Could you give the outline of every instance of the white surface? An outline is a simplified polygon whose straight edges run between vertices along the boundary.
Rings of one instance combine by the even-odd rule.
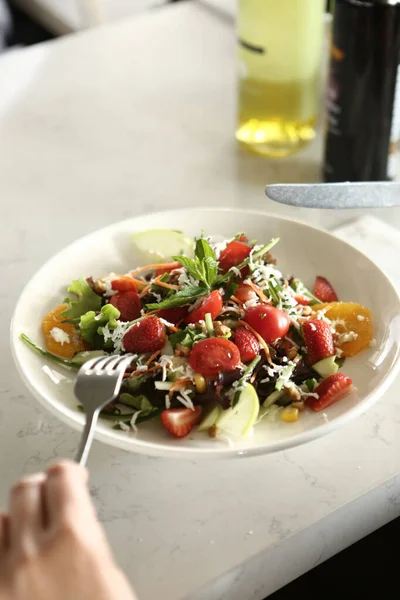
[[[82,238],[51,259],[29,282],[17,304],[12,326],[12,348],[20,370],[29,387],[45,407],[75,428],[81,429],[85,418],[78,410],[72,387],[76,375],[37,355],[21,341],[20,334],[24,333],[39,344],[43,344],[41,321],[45,315],[56,307],[66,295],[69,282],[84,275],[98,277],[106,273],[127,273],[142,263],[139,254],[135,254],[131,239],[133,233],[161,227],[174,228],[192,237],[200,235],[201,231],[228,239],[243,230],[249,238],[264,244],[276,236],[282,240],[272,251],[283,274],[299,276],[308,287],[312,287],[316,275],[322,273],[331,281],[340,298],[360,303],[370,308],[373,315],[375,346],[346,361],[343,370],[354,382],[357,390],[323,413],[304,411],[297,423],[289,425],[277,418],[273,421],[265,419],[256,426],[250,436],[233,442],[231,447],[221,439],[211,439],[205,432],[193,432],[183,440],[173,439],[157,420],[140,425],[136,435],[113,430],[113,422],[103,421],[97,428],[97,439],[126,450],[155,456],[193,459],[206,458],[247,456],[278,451],[310,441],[331,432],[358,417],[375,403],[387,389],[399,370],[400,354],[400,298],[390,282],[374,264],[352,247],[324,231],[268,214],[254,212],[201,209],[164,212],[121,222]]]
[[[58,457],[73,456],[79,436],[57,420],[48,417],[27,392],[14,367],[8,345],[9,322],[19,294],[28,279],[48,257],[88,231],[148,210],[188,205],[263,207],[284,215],[298,214],[302,219],[329,227],[350,222],[359,212],[321,213],[276,206],[266,200],[263,190],[266,183],[316,180],[319,172],[321,141],[294,159],[272,163],[237,150],[233,140],[234,120],[234,33],[230,24],[207,9],[192,2],[184,2],[128,22],[4,56],[0,61],[0,128],[2,149],[0,165],[0,194],[2,210],[0,245],[0,336],[2,347],[0,378],[0,502],[5,503],[8,486],[19,474],[39,470]],[[195,591],[205,586],[204,599],[257,600],[400,513],[400,378],[373,410],[347,427],[313,443],[281,454],[236,461],[187,463],[136,456],[95,443],[89,461],[93,494],[116,555],[136,586],[141,600],[195,598]],[[374,213],[400,227],[400,212],[390,209]],[[398,272],[398,257],[392,253],[392,268]],[[371,249],[378,257],[379,246]]]

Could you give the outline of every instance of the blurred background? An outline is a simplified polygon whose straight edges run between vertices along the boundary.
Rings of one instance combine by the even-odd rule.
[[[3,45],[9,47],[13,45],[29,45],[50,39],[54,37],[78,31],[101,24],[123,19],[147,10],[153,10],[174,2],[191,0],[0,0],[0,9],[1,35],[5,40]],[[235,9],[235,0],[206,0],[209,4],[233,13]],[[327,11],[331,8],[332,0],[327,0]],[[13,23],[11,27],[11,16]]]

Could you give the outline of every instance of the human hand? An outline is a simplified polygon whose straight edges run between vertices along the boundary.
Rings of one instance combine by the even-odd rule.
[[[87,472],[72,462],[64,462],[51,467],[46,473],[22,479],[13,488],[10,494],[9,514],[0,514],[0,600],[134,600],[134,596],[124,576],[115,565],[102,528],[97,520],[93,506],[87,490]]]

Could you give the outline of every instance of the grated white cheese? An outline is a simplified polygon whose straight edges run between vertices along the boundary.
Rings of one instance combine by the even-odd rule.
[[[143,372],[147,371],[148,370],[148,366],[146,365],[139,365],[136,367],[136,371]]]
[[[58,343],[62,345],[65,343],[69,343],[70,342],[70,338],[68,334],[60,328],[56,327],[53,327],[50,332],[51,337]]]
[[[165,397],[165,406],[167,410],[171,407],[171,403],[169,394],[166,394]]]
[[[109,275],[100,279],[99,281],[104,285],[105,289],[104,296],[108,298],[109,298],[117,293],[117,290],[113,290],[112,287],[112,281],[118,278],[118,276],[114,273],[110,273]]]
[[[349,331],[351,332],[346,332],[337,336],[336,340],[335,340],[337,345],[339,346],[344,343],[353,341],[357,339],[358,338],[358,334],[353,331]]]
[[[121,421],[117,423],[120,426],[121,430],[125,432],[129,432],[131,431],[131,427],[123,422]]]
[[[225,240],[222,242],[211,243],[211,246],[215,254],[217,261],[219,258],[221,253],[227,246],[229,242],[229,240]]]
[[[187,408],[188,408],[194,412],[195,408],[189,394],[189,391],[182,388],[181,390],[180,388],[180,392],[176,398],[179,401]]]
[[[241,272],[240,271],[237,267],[233,266],[229,269],[229,272],[233,272],[237,277],[240,277],[241,276]]]
[[[168,327],[175,327],[173,323],[170,322],[163,318],[159,317],[159,319],[162,323]]]
[[[138,429],[136,425],[136,421],[138,417],[142,411],[138,410],[140,411],[135,412],[132,417],[130,423],[130,425],[134,433],[138,433]]]
[[[125,333],[131,328],[130,324],[125,322],[117,321],[117,326],[115,330],[110,331],[108,324],[102,328],[105,343],[110,340],[113,344],[114,348],[114,354],[118,354],[124,351],[123,340]]]
[[[167,367],[171,369],[173,362],[173,357],[174,356],[170,355],[162,354],[158,360],[158,363],[161,365],[162,369],[162,381],[166,381],[167,377]]]

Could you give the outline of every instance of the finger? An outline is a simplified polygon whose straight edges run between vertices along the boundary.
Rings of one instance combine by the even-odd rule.
[[[94,517],[94,509],[91,502],[87,486],[88,475],[86,470],[77,464],[67,461],[63,461],[49,468],[47,473],[47,477],[44,484],[44,494],[49,526],[55,528],[68,522],[77,521],[81,518]]]
[[[5,552],[9,547],[9,515],[2,513],[0,513],[0,554]]]
[[[42,486],[44,479],[44,474],[38,474],[21,480],[13,487],[10,495],[9,516],[9,529],[10,545],[12,550],[25,555],[31,555],[36,551],[40,535],[43,530]]]

